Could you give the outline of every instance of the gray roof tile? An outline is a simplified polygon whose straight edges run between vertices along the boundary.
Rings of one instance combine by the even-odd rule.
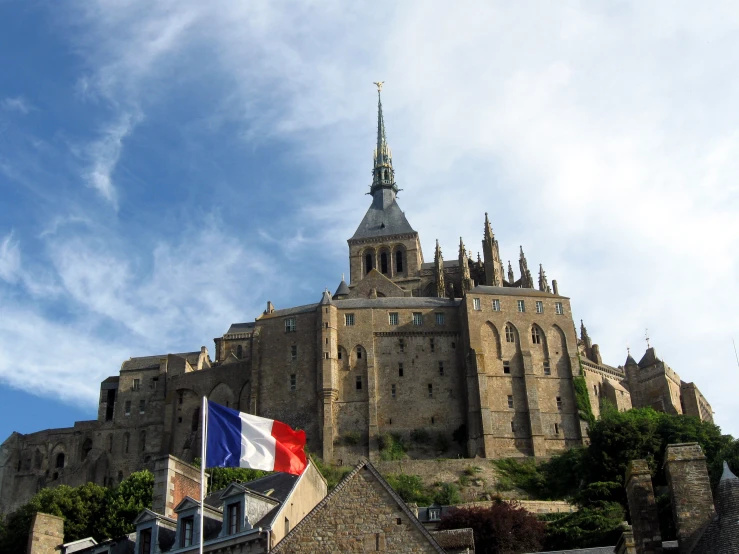
[[[415,232],[408,222],[404,214],[394,199],[383,198],[382,191],[378,191],[374,196],[373,201],[352,238],[353,239],[359,239],[402,234],[413,234]]]

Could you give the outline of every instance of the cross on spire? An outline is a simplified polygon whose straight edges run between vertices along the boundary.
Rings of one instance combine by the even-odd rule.
[[[645,329],[645,339],[647,343],[647,347],[650,348],[651,348],[650,341],[649,333],[648,329],[649,328]]]
[[[395,183],[394,176],[394,171],[392,163],[392,153],[387,143],[381,99],[381,92],[384,81],[373,82],[377,86],[378,98],[378,111],[377,140],[376,147],[374,155],[373,179],[370,194],[374,194],[377,190],[386,189],[391,189],[393,194],[397,193],[398,189]]]

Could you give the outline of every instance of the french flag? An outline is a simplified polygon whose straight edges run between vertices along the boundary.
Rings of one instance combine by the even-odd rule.
[[[230,408],[208,401],[207,406],[207,428],[206,467],[237,467],[289,473],[299,475],[305,468],[307,463],[304,447],[306,443],[305,431],[295,431],[284,423],[239,412]]]

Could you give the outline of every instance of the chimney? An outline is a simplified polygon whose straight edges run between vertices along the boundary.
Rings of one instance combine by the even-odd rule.
[[[154,460],[154,485],[152,511],[173,519],[177,518],[174,508],[187,496],[197,499],[200,499],[200,469],[185,462],[173,456],[169,455]],[[208,475],[206,472],[206,480]]]
[[[629,464],[626,474],[626,491],[631,519],[635,553],[640,554],[662,554],[662,542],[660,530],[658,513],[651,478],[651,473],[645,460],[633,460]]]
[[[715,511],[705,457],[698,443],[668,444],[665,456],[665,465],[672,507],[674,521],[676,528],[680,554],[687,554],[692,550],[698,533],[715,515]]]
[[[29,535],[27,550],[28,554],[55,554],[59,551],[59,547],[64,543],[64,518],[39,512],[34,515]]]
[[[559,295],[558,289],[558,285],[557,280],[553,280],[552,283],[553,294],[555,295]]]

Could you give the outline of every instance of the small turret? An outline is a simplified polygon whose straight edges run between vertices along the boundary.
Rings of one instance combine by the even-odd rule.
[[[515,278],[510,260],[508,262],[508,281],[512,286],[515,281]]]
[[[463,242],[462,237],[460,237],[459,256],[459,264],[461,276],[461,281],[462,295],[469,291],[472,287],[467,253]]]
[[[519,265],[521,273],[521,288],[534,288],[533,277],[532,279],[531,273],[528,268],[526,259],[521,245],[520,248],[520,252]]]
[[[627,348],[627,358],[624,367],[628,367],[630,366],[637,367],[637,363],[630,353],[630,348]]]
[[[446,296],[445,292],[444,273],[443,265],[444,266],[443,258],[438,239],[436,241],[436,245],[434,261],[435,276],[436,282],[436,296],[442,298]]]
[[[350,292],[350,290],[345,280],[344,274],[342,274],[342,278],[340,283],[333,296],[333,300],[339,300],[347,298]]]

